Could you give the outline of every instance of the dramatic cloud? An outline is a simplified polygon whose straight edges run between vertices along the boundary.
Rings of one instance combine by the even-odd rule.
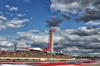
[[[94,21],[95,23],[95,20],[100,20],[100,1],[98,0],[50,0],[51,2],[51,3],[50,7],[52,11],[57,11],[66,12],[74,14],[79,14],[79,18],[75,18],[75,21],[78,22],[89,23],[87,22],[91,23],[89,22]],[[64,15],[65,14],[61,15],[66,18]],[[66,15],[67,17],[68,19],[68,15]],[[92,22],[91,26],[93,24]],[[97,24],[96,22],[95,24]]]
[[[75,18],[75,21],[80,22],[82,22],[86,24],[93,25],[94,27],[93,29],[88,27],[80,27],[76,30],[74,29],[70,29],[62,30],[58,29],[55,33],[54,38],[54,51],[57,52],[62,51],[67,54],[69,55],[76,56],[100,56],[100,28],[95,28],[95,26],[99,26],[100,25],[99,20],[100,22],[100,1],[98,0],[50,0],[51,2],[50,7],[52,11],[59,11],[61,16],[69,20],[71,19],[73,15],[78,18]],[[38,30],[29,30],[31,31],[21,32],[17,32],[17,36],[19,37],[9,37],[7,38],[11,41],[10,42],[14,40],[18,42],[18,44],[17,48],[20,49],[24,49],[26,47],[34,47],[47,48],[49,36],[46,29],[45,32],[41,32]],[[3,16],[0,17],[0,29],[4,29],[8,27],[13,28],[17,28],[22,27],[25,22],[30,21],[27,19],[22,19],[23,14],[19,14],[21,13],[15,15],[17,16],[16,18],[18,19],[14,19],[14,18],[9,20],[9,19]],[[60,23],[62,23],[63,19],[59,18],[54,16],[47,19],[46,22],[48,24],[45,26],[49,28],[54,27],[59,27]],[[0,38],[1,47],[0,48],[3,47],[2,49],[6,49],[8,46],[11,49],[12,44],[7,41],[8,40],[4,38]],[[5,7],[9,9],[11,11],[18,11],[18,9],[19,8],[7,5]],[[26,3],[30,2],[30,0],[24,0]],[[70,15],[68,14],[72,14],[72,16]],[[78,16],[79,14],[79,17]],[[10,45],[7,45],[8,44]]]
[[[91,5],[91,4],[95,1],[94,0],[54,0],[50,0],[51,2],[51,3],[50,7],[52,11],[57,11],[58,10],[71,13],[75,14],[76,13],[84,12],[85,9],[89,7],[92,8],[94,7]],[[96,1],[100,1],[99,0],[95,0]]]
[[[16,39],[19,40],[23,41],[21,40],[25,41],[23,40],[27,41],[31,41],[35,43],[40,43],[40,44],[49,42],[48,41],[48,35],[44,35],[43,33],[38,32],[37,33],[35,29],[35,32],[33,29],[32,31],[24,32],[17,32],[18,36],[19,35],[21,36]],[[43,41],[42,39],[45,37],[45,39]],[[40,33],[40,34],[39,35],[39,33]]]
[[[85,10],[85,14],[79,16],[81,17],[78,18],[74,20],[78,22],[82,22],[86,23],[90,21],[99,20],[100,20],[100,10],[90,9],[89,8]]]
[[[18,20],[20,19],[15,19],[13,20],[8,21],[10,22],[6,22],[7,27],[14,28],[18,28],[23,26],[23,23],[29,21],[28,19]]]
[[[47,46],[46,44],[48,43],[48,35],[41,33],[37,30],[30,30],[32,31],[24,32],[18,32],[16,33],[20,36],[19,37],[15,39],[18,41],[22,41],[20,42],[25,41],[30,43],[30,45],[28,46],[34,47],[38,47],[43,48]],[[45,37],[45,38],[44,39],[44,37]]]
[[[49,35],[48,36],[47,32],[41,32],[38,30],[29,30],[31,31],[23,32],[18,32],[16,33],[20,36],[15,39],[18,41],[25,42],[23,41],[28,42],[29,42],[29,45],[28,46],[34,47],[47,48],[48,47],[48,43]],[[58,41],[64,38],[63,37],[55,36],[55,40],[54,41],[56,44],[60,42]],[[45,38],[44,39],[44,37],[45,37]],[[26,43],[26,45],[27,45],[27,44]]]
[[[75,21],[78,22],[82,22],[88,24],[90,24],[96,26],[98,24],[99,26],[100,14],[100,1],[98,0],[93,1],[91,0],[91,2],[89,1],[91,3],[92,9],[90,6],[87,8],[85,8],[85,10],[83,14],[79,15],[79,18],[76,18]]]
[[[64,30],[59,33],[59,35],[56,35],[64,38],[60,40],[59,44],[60,46],[59,45],[57,49],[57,45],[55,45],[56,51],[61,51],[61,50],[70,55],[74,55],[87,56],[87,55],[90,56],[95,56],[90,54],[96,52],[99,52],[99,48],[100,48],[99,44],[100,40],[100,35],[99,37],[100,33],[100,29],[99,28],[93,29],[87,29],[87,27],[81,27],[77,30],[79,31],[74,30],[70,29],[72,30],[68,29],[70,30]],[[83,54],[86,53],[88,54]]]
[[[78,33],[78,35],[82,36],[93,35],[98,34],[100,30],[99,28],[93,29],[89,29],[86,27],[82,27],[77,29],[80,30],[76,33]]]
[[[99,47],[100,49],[100,30],[99,28],[91,29],[87,29],[87,27],[81,27],[79,28],[77,29],[79,30],[69,29],[60,31],[56,32],[55,31],[56,36],[54,36],[54,51],[57,52],[61,51],[61,50],[65,53],[69,55],[75,56],[99,56],[99,54],[98,54],[100,50]],[[38,30],[29,30],[31,31],[23,32],[18,32],[16,33],[20,36],[15,39],[20,42],[20,40],[23,44],[22,43],[23,47],[27,47],[27,43],[26,45],[25,42],[29,42],[28,45],[30,47],[34,47],[47,48],[49,36],[48,36],[47,32],[41,32]],[[91,54],[91,53],[95,53],[92,55]],[[84,54],[85,53],[87,54]]]
[[[60,13],[61,16],[65,18],[69,21],[72,17],[68,14],[62,13]]]
[[[99,9],[100,9],[100,1],[96,1],[92,4]]]
[[[52,27],[59,27],[59,24],[64,20],[62,19],[54,16],[49,18],[46,20],[47,25],[45,26],[49,28]]]
[[[9,9],[11,11],[18,11],[18,8],[16,7],[11,6],[7,5],[4,6]]]

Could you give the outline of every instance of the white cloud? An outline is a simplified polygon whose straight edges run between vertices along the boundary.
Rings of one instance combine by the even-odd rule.
[[[10,20],[9,22],[6,22],[6,26],[12,28],[18,28],[24,26],[23,23],[29,21],[28,19],[18,20],[20,19],[12,19],[14,20]]]
[[[72,51],[77,50],[78,52],[79,49],[78,48],[74,46],[75,47],[68,47],[67,49],[68,51]]]
[[[9,5],[5,5],[6,8],[10,8],[10,6]]]
[[[16,7],[12,7],[8,10],[13,11],[18,11],[18,8]]]
[[[0,16],[0,30],[5,29],[8,27],[12,28],[16,28],[23,27],[25,24],[24,23],[30,20],[28,19],[24,19],[24,16],[27,14],[20,14],[22,13],[18,14],[14,14],[13,12],[0,12],[0,14],[3,16]],[[18,7],[11,6],[9,5],[5,5],[5,7],[9,9],[11,11],[18,11]],[[6,17],[2,15],[5,14],[6,14]],[[21,18],[20,20],[20,17],[23,17],[23,19]]]
[[[10,5],[5,5],[5,7],[9,9],[11,11],[18,11],[18,7],[8,6]]]
[[[0,20],[0,24],[4,24],[2,20]]]
[[[18,32],[16,33],[20,36],[18,38],[17,36],[17,41],[22,41],[31,42],[30,46],[32,47],[33,45],[34,47],[47,48],[48,42],[49,37],[47,33],[43,32],[45,33],[38,31],[40,30],[29,30],[31,31],[23,32]],[[54,42],[57,43],[62,39],[64,38],[57,36],[54,37]],[[45,38],[44,39],[44,37],[45,37]],[[32,45],[32,46],[31,46],[31,45]]]
[[[18,19],[14,19],[6,22],[7,21],[4,22],[3,20],[7,20],[7,18],[5,17],[0,16],[0,19],[3,19],[1,20],[0,21],[0,30],[5,29],[8,27],[13,28],[18,28],[24,26],[23,22],[24,23],[28,21],[30,20],[26,19],[21,19],[23,20]]]
[[[0,45],[3,46],[11,46],[13,44],[6,42],[8,41],[0,41]]]
[[[3,16],[0,16],[0,19],[5,20],[7,20],[7,18]]]
[[[73,13],[74,14],[84,12],[85,8],[93,8],[93,5],[90,5],[95,1],[87,0],[50,0],[51,2],[51,3],[50,7],[52,11],[59,11],[63,12],[61,11],[66,12]]]
[[[27,21],[30,21],[27,19],[20,20],[18,19],[19,20],[13,19],[15,20],[10,20],[9,22],[16,25],[19,24],[21,24]]]
[[[4,25],[0,25],[0,30],[5,29],[7,27]]]
[[[18,17],[19,15],[19,17],[24,15],[20,14],[17,14]]]
[[[75,3],[68,4],[56,3],[52,3],[51,6],[51,10],[57,11],[58,10],[66,12],[78,13],[76,9],[80,9],[81,8],[77,2]]]
[[[4,22],[0,20],[0,30],[7,28],[6,27],[4,23],[2,23]]]
[[[17,14],[18,17],[23,17],[27,14]]]
[[[31,41],[35,43],[47,43],[48,41],[48,35],[37,35],[33,33],[25,32],[23,32],[19,33],[21,32],[16,33],[22,35],[17,39],[20,40]],[[45,37],[45,38],[44,39],[44,37]]]
[[[95,26],[100,25],[100,21],[90,21],[85,24],[90,25],[94,25]]]
[[[93,52],[95,53],[90,53],[90,55],[95,56],[96,56],[100,57],[100,52]]]
[[[0,41],[5,41],[6,39],[7,38],[1,37],[0,36]]]
[[[31,30],[28,32],[41,32],[38,30]]]
[[[11,24],[7,24],[8,27],[14,28],[18,28],[24,26],[22,25],[17,25]]]
[[[59,36],[54,36],[54,41],[55,43],[59,43],[61,39],[62,41],[64,38]]]
[[[11,46],[12,44],[7,41],[6,38],[2,37],[0,37],[0,46]]]

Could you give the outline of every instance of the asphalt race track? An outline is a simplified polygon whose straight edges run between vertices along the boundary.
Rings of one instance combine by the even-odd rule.
[[[92,61],[81,61],[69,62],[65,61],[67,62],[0,62],[0,66],[100,66],[100,60],[94,60]]]

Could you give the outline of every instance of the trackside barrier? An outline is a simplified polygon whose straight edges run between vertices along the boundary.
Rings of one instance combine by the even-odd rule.
[[[40,61],[42,59],[0,59],[1,60],[29,60]]]
[[[75,60],[75,58],[69,59],[65,59],[53,58],[49,58],[46,60]]]

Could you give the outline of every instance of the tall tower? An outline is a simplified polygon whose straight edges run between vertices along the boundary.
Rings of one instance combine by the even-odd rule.
[[[17,42],[13,42],[14,48],[14,52],[16,52],[16,50]]]
[[[51,30],[50,28],[49,34],[50,32],[49,37],[50,41],[49,39],[50,44],[49,42],[50,46],[50,50],[51,48],[50,53],[53,53],[53,47],[54,49],[53,44],[53,33],[56,31],[53,27]]]
[[[53,53],[53,33],[57,30],[53,28],[52,27],[49,31],[49,39],[48,44],[48,48],[46,49],[40,48],[44,51],[50,51],[50,53]]]

